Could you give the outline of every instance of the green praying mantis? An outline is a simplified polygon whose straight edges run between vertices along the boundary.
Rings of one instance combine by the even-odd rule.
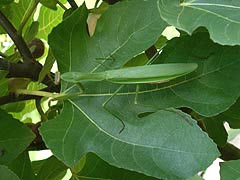
[[[109,70],[101,72],[90,73],[74,72],[67,72],[61,75],[61,79],[66,82],[79,83],[86,81],[107,81],[113,83],[121,84],[121,86],[103,103],[103,107],[112,114],[106,107],[107,103],[118,93],[125,84],[131,84],[154,83],[163,83],[172,80],[190,73],[194,71],[199,66],[195,63],[171,63],[169,64],[160,64],[148,65],[133,67],[119,69],[113,70]],[[123,126],[119,133],[121,133],[125,127],[125,125],[123,121],[117,117],[121,122]],[[137,97],[137,92],[135,97]]]

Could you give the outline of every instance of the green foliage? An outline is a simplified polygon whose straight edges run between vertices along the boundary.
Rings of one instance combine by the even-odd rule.
[[[203,26],[207,28],[210,34],[212,40],[218,43],[226,45],[239,45],[240,39],[238,33],[238,29],[240,28],[239,24],[239,20],[240,14],[239,16],[238,10],[240,6],[240,2],[238,1],[217,0],[205,1],[199,1],[185,0],[179,4],[179,0],[171,0],[173,1],[165,0],[160,0],[158,5],[160,14],[163,19],[170,24],[180,29],[185,31],[190,34],[199,27]]]
[[[220,171],[221,177],[222,180],[239,180],[240,176],[240,161],[238,160],[234,160],[236,161],[230,161],[221,163],[221,167]]]
[[[0,171],[1,177],[0,175],[0,180],[4,180],[8,179],[15,180],[20,180],[17,175],[10,170],[5,166],[0,165]]]
[[[38,170],[36,179],[38,180],[49,179],[56,180],[60,179],[66,174],[67,168],[64,164],[54,157],[49,157],[51,158],[46,159],[41,165],[40,169]]]
[[[203,178],[195,175],[203,171],[218,157],[224,158],[226,162],[221,163],[221,176],[222,180],[239,179],[239,160],[229,161],[227,159],[240,159],[238,148],[225,149],[232,146],[227,143],[233,137],[233,133],[225,128],[224,123],[228,122],[229,126],[239,132],[240,126],[240,83],[239,79],[240,65],[240,42],[239,29],[240,5],[239,1],[217,0],[202,1],[182,0],[139,0],[123,1],[110,5],[105,1],[98,7],[89,10],[84,3],[76,9],[74,1],[69,1],[72,7],[66,5],[67,1],[45,0],[16,0],[0,1],[0,17],[1,33],[5,33],[15,40],[13,44],[2,43],[0,65],[0,179],[33,180],[61,180],[69,169],[73,179],[154,180],[160,179],[169,180],[202,180]],[[28,53],[32,40],[37,38],[44,42],[46,54],[36,61]],[[50,158],[42,160],[30,160],[28,151],[48,149],[54,154]],[[162,35],[163,30],[172,24],[180,32],[180,36],[169,40]],[[16,30],[6,25],[8,20],[12,23]],[[81,75],[78,80],[71,75]],[[52,68],[59,73],[51,73]],[[54,67],[56,61],[58,68]]]
[[[2,110],[0,112],[1,119],[0,124],[0,148],[2,152],[0,159],[0,164],[7,164],[13,160],[21,153],[25,150],[34,138],[34,136],[30,129],[27,128],[27,126],[21,123],[15,119],[13,118]]]
[[[31,162],[29,158],[28,152],[26,151],[21,154],[14,160],[7,166],[19,177],[19,178],[24,180],[26,179],[30,180],[34,180],[35,178],[35,176],[32,169]]]

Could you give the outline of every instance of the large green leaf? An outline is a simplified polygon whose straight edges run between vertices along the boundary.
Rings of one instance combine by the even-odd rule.
[[[220,166],[220,170],[221,180],[239,180],[240,178],[240,160],[232,160],[234,161],[229,161],[221,163]]]
[[[111,68],[120,67],[123,65],[134,56],[143,51],[155,43],[158,39],[166,26],[165,22],[161,20],[157,8],[157,0],[131,0],[133,1],[122,2],[110,7],[106,10],[98,21],[94,36],[90,38],[87,32],[86,26],[87,10],[83,7],[81,7],[54,29],[49,36],[49,43],[55,57],[58,61],[59,69],[62,73],[68,71],[89,71],[96,70],[96,66],[100,66],[103,62],[95,59],[101,58],[105,58],[106,63],[111,64]]]
[[[30,162],[28,151],[26,151],[21,154],[7,166],[22,180],[35,180],[35,176],[32,169],[31,164],[31,160]]]
[[[239,12],[240,6],[240,1],[218,0],[182,0],[184,1],[176,0],[158,0],[159,11],[161,16],[165,21],[174,26],[180,29],[185,31],[190,34],[197,28],[203,26],[207,28],[209,32],[212,39],[216,42],[226,45],[240,45],[240,37],[239,33],[240,23],[240,16]]]
[[[112,166],[107,163],[94,154],[93,153],[89,153],[86,157],[86,162],[82,170],[78,173],[78,177],[81,179],[102,179],[121,180],[158,180],[155,178],[146,176],[135,172],[122,169]]]
[[[0,165],[0,180],[20,180],[16,174],[15,174],[5,166]]]
[[[1,152],[0,160],[0,164],[7,164],[9,163],[17,157],[20,153],[24,151],[34,138],[34,135],[29,128],[28,128],[23,124],[6,113],[4,111],[0,110],[1,121],[0,122],[0,149],[2,153]]]
[[[102,97],[94,98],[80,98],[70,102],[65,103],[62,114],[54,120],[45,123],[41,126],[40,131],[46,144],[52,151],[55,155],[69,166],[73,166],[80,160],[82,156],[88,152],[93,152],[112,165],[118,167],[136,171],[150,176],[177,180],[193,176],[199,171],[208,167],[215,158],[219,155],[216,146],[189,116],[178,110],[160,110],[147,116],[140,118],[136,116],[141,112],[142,108],[134,105],[126,106],[128,110],[123,106],[127,103],[119,98],[117,106],[123,107],[116,112],[114,116],[101,106],[107,97]],[[122,133],[119,134],[119,130],[123,127],[117,116],[123,120],[126,126]],[[111,103],[111,108],[116,105]]]

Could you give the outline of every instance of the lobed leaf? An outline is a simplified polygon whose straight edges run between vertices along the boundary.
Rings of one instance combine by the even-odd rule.
[[[160,110],[147,116],[141,118],[137,118],[137,114],[131,109],[126,110],[120,100],[119,105],[121,109],[112,116],[107,110],[102,107],[102,103],[107,99],[105,98],[82,98],[69,102],[65,103],[62,114],[53,120],[43,124],[40,129],[41,134],[46,144],[56,156],[69,166],[74,166],[87,152],[94,152],[101,158],[110,164],[117,167],[135,171],[158,178],[175,179],[173,180],[182,179],[193,176],[199,171],[208,167],[215,158],[219,155],[215,145],[188,115],[176,110]],[[117,116],[123,120],[126,126],[122,133],[119,134],[119,130],[123,127]],[[120,115],[125,116],[124,120]]]

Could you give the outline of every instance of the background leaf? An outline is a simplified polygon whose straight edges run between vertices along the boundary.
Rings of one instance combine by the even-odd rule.
[[[23,152],[32,141],[34,139],[34,135],[29,128],[28,128],[23,124],[6,113],[4,111],[0,110],[1,121],[0,122],[0,148],[2,152],[2,154],[0,157],[0,164],[8,164],[13,160],[22,152]]]
[[[238,74],[240,70],[239,47],[237,46],[222,46],[212,42],[209,38],[208,34],[199,32],[191,36],[184,36],[180,38],[176,38],[168,42],[168,45],[163,50],[158,60],[158,63],[167,63],[184,62],[189,63],[193,62],[198,63],[198,68],[195,74],[194,73],[190,74],[186,80],[183,79],[176,82],[172,81],[169,86],[168,84],[163,87],[160,86],[153,90],[152,89],[151,98],[147,98],[148,94],[146,93],[139,97],[139,103],[147,105],[153,105],[159,108],[174,107],[189,107],[201,115],[208,117],[215,116],[225,111],[236,102],[240,94],[240,84],[238,80]],[[155,99],[159,100],[157,103]]]
[[[0,175],[0,180],[5,180],[9,179],[10,180],[10,179],[13,180],[20,180],[17,176],[16,174],[15,174],[5,166],[0,165],[0,171],[1,177]]]
[[[36,179],[39,180],[44,180],[49,179],[54,180],[58,180],[60,179],[65,175],[68,168],[61,162],[57,159],[55,159],[57,158],[53,156],[44,161],[39,171],[38,171]]]
[[[240,160],[232,160],[234,161],[229,161],[221,163],[220,166],[220,170],[221,180],[239,180],[240,178]]]
[[[9,164],[8,165],[9,168],[15,173],[16,173],[21,180],[35,180],[35,176],[32,169],[31,164],[31,160],[30,162],[28,151],[26,151],[21,154],[14,160]]]
[[[42,6],[40,10],[38,19],[39,25],[39,32],[37,36],[39,38],[41,38],[47,40],[48,36],[54,27],[62,21],[62,18],[64,11],[62,8],[57,8],[57,10],[55,11],[50,10],[47,8],[43,6]]]
[[[213,139],[216,144],[220,146],[224,146],[226,143],[228,138],[228,134],[224,126],[224,122],[220,120],[216,117],[217,118],[207,118],[203,120],[206,128],[206,130],[209,136]]]
[[[31,6],[32,2],[32,0],[19,0],[18,2],[14,2],[10,4],[3,6],[0,7],[1,10],[4,14],[10,21],[14,26],[16,28],[18,28],[25,14],[27,9]],[[32,15],[27,23],[25,27],[29,26],[31,23],[33,19],[33,15]],[[3,31],[2,29],[1,31]]]
[[[156,178],[145,176],[145,175],[123,169],[117,168],[113,166],[110,165],[104,161],[94,154],[92,153],[88,153],[86,157],[86,162],[83,169],[82,169],[80,173],[78,173],[78,176],[80,180],[83,179],[102,179],[121,180],[135,180],[133,179],[142,180],[157,180]]]
[[[14,0],[0,0],[0,5],[4,5],[12,3]]]
[[[211,39],[216,42],[225,45],[240,45],[240,37],[238,31],[240,27],[240,17],[239,13],[240,5],[240,1],[218,0],[186,0],[182,1],[176,0],[159,0],[158,2],[159,12],[162,18],[171,25],[172,25],[190,34],[197,28],[202,26],[207,28],[210,34]]]

